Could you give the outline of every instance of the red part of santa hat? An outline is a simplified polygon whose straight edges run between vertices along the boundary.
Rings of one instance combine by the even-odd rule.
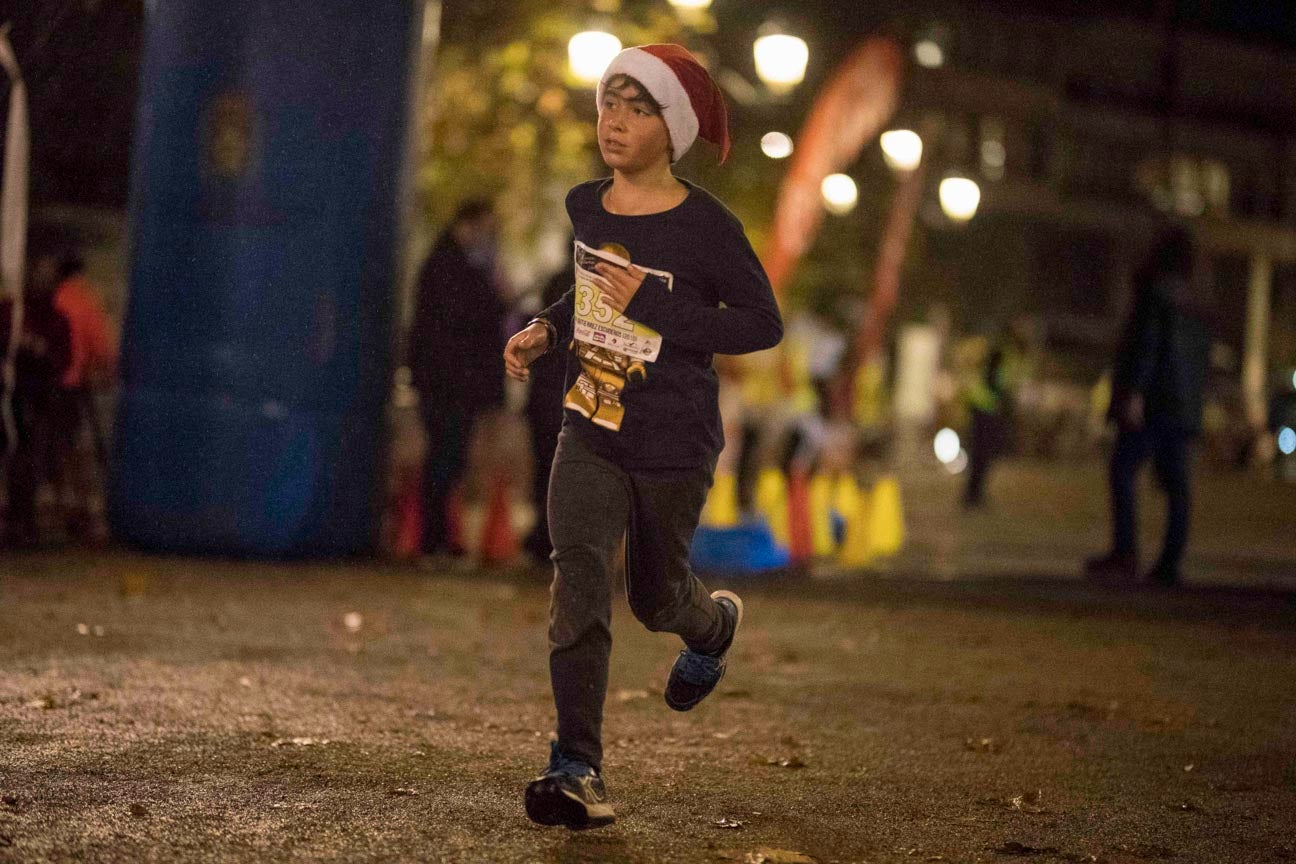
[[[625,49],[616,56],[606,70],[598,87],[596,97],[601,112],[607,81],[619,74],[625,74],[639,81],[663,108],[662,114],[670,135],[673,161],[679,161],[699,136],[716,145],[720,151],[720,163],[725,162],[730,148],[727,108],[721,91],[702,64],[685,48],[676,44],[652,44]]]

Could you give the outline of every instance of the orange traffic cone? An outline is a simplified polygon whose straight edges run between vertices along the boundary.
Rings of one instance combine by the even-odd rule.
[[[511,501],[511,484],[506,474],[500,470],[493,478],[490,498],[483,528],[480,555],[483,562],[501,564],[513,560],[518,554],[518,541],[512,526]]]
[[[793,468],[789,476],[788,493],[789,551],[792,562],[802,562],[810,560],[814,554],[814,547],[811,522],[808,482],[804,469]]]
[[[398,559],[406,559],[416,556],[420,548],[422,537],[423,521],[421,493],[421,478],[418,471],[413,471],[402,486],[396,502],[396,521],[395,554]]]

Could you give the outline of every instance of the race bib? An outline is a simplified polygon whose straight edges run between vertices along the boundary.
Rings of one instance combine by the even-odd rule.
[[[600,347],[646,362],[655,362],[660,352],[663,337],[656,331],[617,312],[606,303],[606,299],[595,280],[595,266],[600,260],[621,268],[627,268],[631,262],[610,252],[594,249],[577,240],[574,253],[575,265],[575,287],[574,336],[577,341]],[[641,267],[650,277],[655,276],[663,280],[667,291],[673,290],[673,275],[667,272]]]

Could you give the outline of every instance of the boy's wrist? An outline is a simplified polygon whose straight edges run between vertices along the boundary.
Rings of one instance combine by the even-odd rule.
[[[528,322],[527,326],[529,327],[536,324],[540,324],[545,328],[548,339],[545,351],[547,352],[555,348],[558,340],[558,336],[556,328],[546,317],[539,316]]]

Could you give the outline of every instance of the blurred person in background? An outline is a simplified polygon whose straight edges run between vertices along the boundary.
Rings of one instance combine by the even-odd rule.
[[[58,255],[52,250],[38,249],[34,256],[22,303],[21,328],[13,327],[18,313],[13,301],[6,299],[0,307],[0,347],[6,355],[13,346],[16,350],[14,389],[10,394],[15,440],[5,440],[8,509],[4,539],[6,547],[30,547],[40,542],[36,502],[40,479],[49,473],[55,450],[53,403],[71,359],[71,336],[67,320],[53,302],[58,282]]]
[[[985,360],[975,377],[964,390],[964,399],[970,411],[970,431],[968,449],[968,474],[962,504],[967,509],[982,508],[985,503],[985,487],[991,464],[1008,449],[1013,439],[1013,426],[1018,390],[1028,373],[1029,325],[1024,318],[1016,318],[988,348]]]
[[[1187,544],[1191,498],[1191,443],[1201,428],[1203,392],[1208,367],[1210,339],[1204,320],[1206,310],[1204,284],[1195,266],[1195,243],[1186,228],[1165,228],[1136,277],[1134,304],[1121,337],[1114,365],[1109,415],[1117,427],[1117,436],[1109,467],[1112,520],[1112,548],[1106,555],[1087,560],[1085,570],[1090,579],[1130,581],[1139,574],[1136,478],[1143,463],[1151,457],[1167,499],[1168,517],[1161,555],[1145,576],[1153,584],[1171,586],[1180,582],[1180,564]]]
[[[418,274],[416,310],[409,337],[408,363],[429,441],[423,480],[423,532],[421,551],[426,556],[442,554],[461,556],[464,551],[451,534],[447,510],[448,499],[465,474],[468,449],[474,423],[486,414],[503,407],[505,397],[503,352],[506,308],[495,273],[498,226],[492,203],[482,199],[471,199],[462,203],[434,246]]]
[[[53,303],[68,323],[70,340],[69,362],[54,393],[51,405],[54,454],[50,463],[51,481],[58,492],[67,526],[72,533],[87,539],[101,539],[107,535],[102,513],[101,482],[106,470],[106,443],[98,409],[98,395],[111,387],[117,368],[118,346],[112,323],[105,311],[98,289],[86,277],[84,260],[79,250],[68,250],[61,257]]]

